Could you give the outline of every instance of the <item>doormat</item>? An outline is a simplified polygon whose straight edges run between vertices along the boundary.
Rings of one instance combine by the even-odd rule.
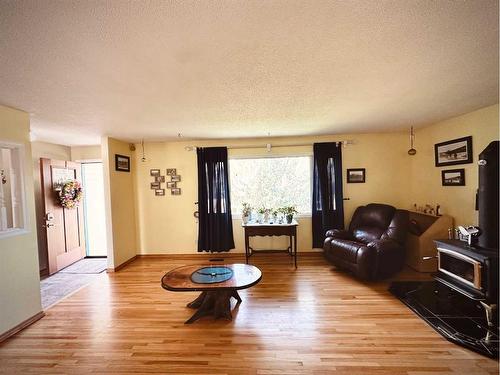
[[[489,327],[486,320],[484,308],[476,301],[472,300],[436,281],[411,281],[407,282],[392,282],[388,290],[440,334],[449,341],[467,348],[491,358],[498,358],[499,333],[498,322],[496,327]]]
[[[107,266],[107,258],[87,258],[78,261],[60,271],[60,273],[73,274],[98,274],[106,270]]]

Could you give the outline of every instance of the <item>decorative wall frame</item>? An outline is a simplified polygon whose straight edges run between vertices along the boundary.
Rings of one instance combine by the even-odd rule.
[[[472,149],[472,136],[466,136],[468,137],[459,138],[452,140],[435,144],[434,146],[435,154],[435,167],[472,163],[473,162]]]
[[[442,182],[442,186],[465,186],[465,170],[466,169],[462,168],[461,169],[443,170],[441,172]]]
[[[160,189],[161,187],[161,183],[159,182],[154,181],[156,182],[151,182],[150,187],[153,190]]]
[[[164,183],[165,181],[165,176],[155,176],[155,181],[157,182]]]
[[[165,189],[156,189],[155,192],[155,196],[164,196],[165,194]]]
[[[181,195],[181,188],[172,188],[171,191],[171,195]]]
[[[115,155],[115,171],[128,172],[130,172],[130,157],[124,155],[116,154]]]
[[[176,168],[167,168],[166,171],[166,175],[168,176],[172,176],[176,175]]]
[[[171,181],[174,182],[180,182],[181,180],[181,176],[179,175],[175,175],[171,176]]]
[[[175,188],[177,187],[176,184],[178,183],[174,182],[170,181],[171,182],[166,182],[166,188],[169,189]]]
[[[347,183],[365,183],[365,175],[366,171],[365,168],[350,168],[352,169],[347,169]]]
[[[161,173],[160,169],[150,169],[150,176],[160,176],[161,174]]]

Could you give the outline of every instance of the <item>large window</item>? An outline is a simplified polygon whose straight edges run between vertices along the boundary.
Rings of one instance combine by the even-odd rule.
[[[229,160],[231,207],[233,214],[241,214],[242,203],[246,202],[256,209],[261,207],[270,208],[276,208],[289,205],[295,205],[300,214],[311,214],[311,156],[298,156],[296,157],[277,157],[234,159]]]

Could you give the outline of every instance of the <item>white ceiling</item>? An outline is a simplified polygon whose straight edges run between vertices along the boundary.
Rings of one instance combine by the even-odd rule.
[[[233,1],[135,1],[113,0],[102,1],[2,0],[0,4],[0,103],[32,113],[32,130],[37,139],[70,145],[98,143],[102,134],[126,140],[163,140],[176,137],[179,132],[187,138],[213,138],[326,134],[383,131],[423,125],[498,103],[498,1],[476,0],[310,1]]]

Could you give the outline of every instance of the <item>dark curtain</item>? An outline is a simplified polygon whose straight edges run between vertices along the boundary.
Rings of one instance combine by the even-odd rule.
[[[343,229],[344,225],[342,182],[342,168],[341,143],[330,142],[332,143],[314,143],[313,183],[312,220],[313,248],[322,248],[326,231],[330,229]]]
[[[235,247],[234,245],[229,188],[228,168],[227,147],[211,147],[209,148],[197,148],[198,176],[199,231],[198,234],[198,251],[220,252],[227,251]]]

